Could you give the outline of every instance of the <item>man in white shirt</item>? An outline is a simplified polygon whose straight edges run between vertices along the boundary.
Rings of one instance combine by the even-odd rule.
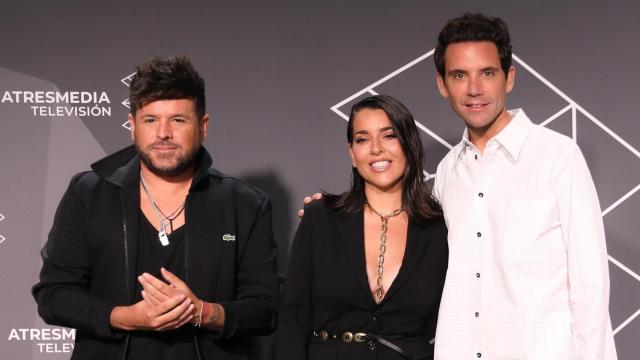
[[[449,232],[449,266],[440,309],[435,346],[435,360],[483,359],[588,360],[617,358],[608,312],[609,296],[608,260],[600,208],[594,185],[585,161],[577,145],[569,138],[532,123],[521,109],[506,111],[506,95],[514,86],[515,69],[511,64],[511,46],[507,25],[499,18],[488,18],[480,14],[466,14],[448,22],[440,33],[434,57],[439,91],[449,101],[453,111],[463,119],[466,125],[462,141],[451,150],[438,166],[434,193],[442,205]]]

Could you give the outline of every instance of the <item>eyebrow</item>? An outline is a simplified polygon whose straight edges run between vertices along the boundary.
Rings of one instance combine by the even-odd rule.
[[[469,71],[458,69],[452,69],[447,72],[447,75],[452,75],[460,73],[466,74]],[[489,71],[499,71],[500,68],[499,67],[491,66],[487,66],[489,67],[485,67],[479,70],[480,72]]]
[[[447,75],[452,75],[460,73],[467,73],[467,71],[459,69],[452,69],[447,72]]]
[[[172,114],[166,118],[172,119],[171,118],[181,117],[186,118],[188,117],[188,115],[180,113],[174,113],[176,114]],[[156,118],[160,117],[156,114],[152,113],[149,113],[141,115],[142,118]]]
[[[393,127],[391,126],[387,126],[389,127],[384,127],[379,129],[379,132],[385,132],[383,131],[393,130]],[[354,135],[359,134],[367,134],[370,132],[367,130],[360,130],[355,132],[354,131]]]

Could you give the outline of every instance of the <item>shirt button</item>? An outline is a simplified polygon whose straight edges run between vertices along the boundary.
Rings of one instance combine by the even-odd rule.
[[[480,238],[482,236],[481,232],[477,232],[477,237]]]
[[[481,353],[477,353],[477,357],[480,358],[481,357]]]
[[[475,312],[475,317],[479,317],[479,312]]]
[[[484,196],[482,192],[478,193],[478,195],[480,198],[484,198],[482,197]]]
[[[479,159],[478,158],[477,154],[474,154],[474,155],[475,160]]]
[[[479,278],[480,278],[480,273],[476,273],[476,277]]]

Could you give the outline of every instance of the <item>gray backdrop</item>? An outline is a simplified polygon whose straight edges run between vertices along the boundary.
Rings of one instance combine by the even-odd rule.
[[[346,189],[351,169],[346,150],[344,115],[352,102],[371,93],[386,93],[398,97],[411,109],[422,127],[428,162],[425,170],[430,174],[451,144],[458,142],[464,126],[437,93],[431,54],[437,33],[446,19],[466,11],[479,11],[504,18],[510,25],[517,67],[516,88],[508,100],[509,108],[523,107],[532,119],[576,139],[589,163],[600,196],[610,256],[611,314],[620,359],[639,359],[640,344],[640,244],[638,240],[640,203],[640,125],[637,116],[640,47],[638,43],[640,3],[619,0],[548,2],[499,0],[484,4],[477,1],[254,1],[178,2],[162,0],[125,3],[98,1],[25,1],[0,4],[0,282],[2,293],[0,300],[0,359],[68,359],[73,334],[41,322],[29,290],[36,281],[40,264],[39,251],[49,230],[54,210],[72,174],[88,168],[89,163],[130,143],[128,132],[122,125],[126,119],[127,78],[138,63],[153,55],[188,54],[207,82],[207,102],[213,120],[207,145],[218,169],[246,180],[268,192],[273,198],[275,232],[280,251],[280,268],[285,272],[289,244],[298,222],[295,214],[304,195],[323,189],[336,192]],[[69,96],[65,99],[46,99],[46,91]]]

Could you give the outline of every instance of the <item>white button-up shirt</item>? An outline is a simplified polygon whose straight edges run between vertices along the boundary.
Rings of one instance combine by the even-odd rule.
[[[608,260],[600,208],[594,185],[582,153],[571,139],[540,126],[532,124],[523,111],[519,109],[510,112],[513,118],[501,132],[488,142],[482,155],[469,140],[466,129],[462,141],[451,150],[438,166],[433,192],[442,205],[449,233],[448,238],[450,252],[449,265],[440,308],[435,346],[435,360],[496,359],[572,360],[617,359],[608,312],[609,296]]]

